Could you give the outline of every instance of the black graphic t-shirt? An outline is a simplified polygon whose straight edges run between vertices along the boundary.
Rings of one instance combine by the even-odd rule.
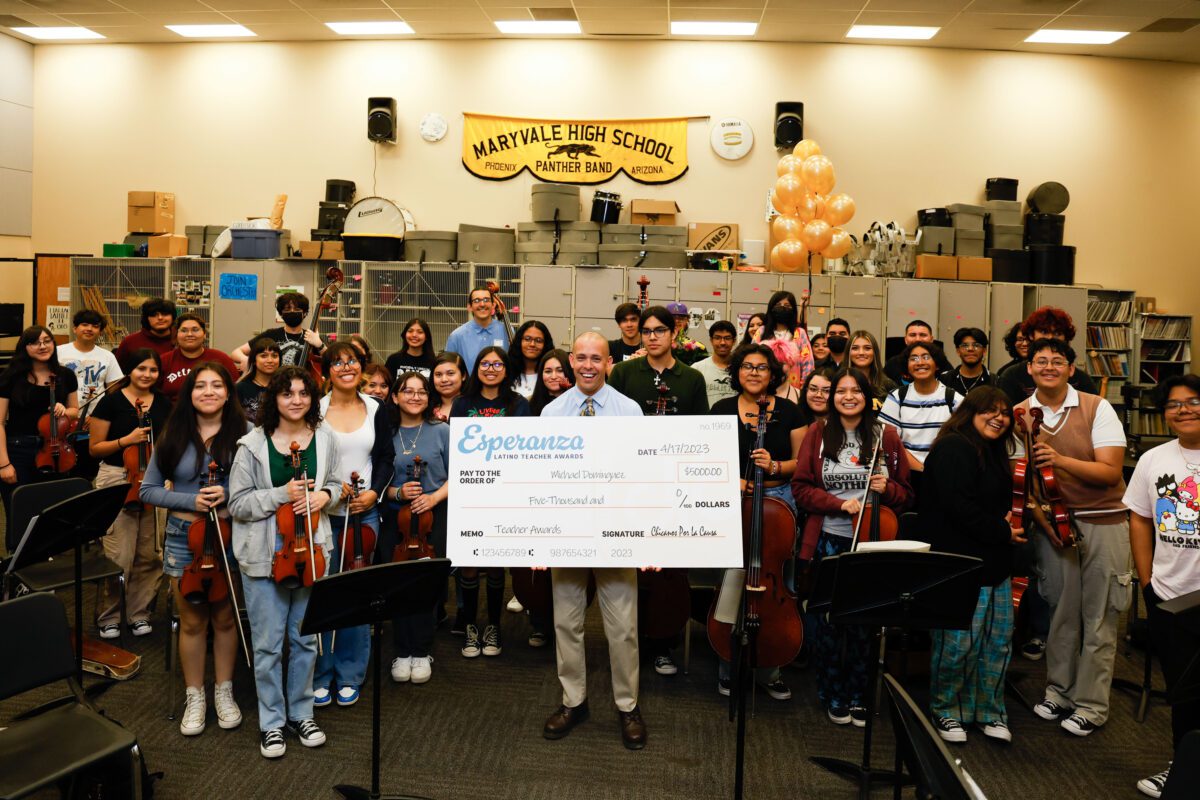
[[[283,327],[268,329],[263,331],[254,338],[267,337],[273,339],[277,344],[280,350],[280,360],[281,366],[299,366],[300,356],[303,345],[303,334],[288,334]]]
[[[500,399],[491,400],[481,397],[473,397],[461,396],[456,398],[451,408],[450,417],[491,417],[514,416],[531,416],[529,405],[525,398],[518,396],[511,415],[507,413],[507,403]]]

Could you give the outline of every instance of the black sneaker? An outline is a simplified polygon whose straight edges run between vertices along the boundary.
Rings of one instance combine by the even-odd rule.
[[[1169,763],[1168,767],[1159,773],[1140,780],[1136,785],[1139,791],[1153,798],[1160,798],[1167,782],[1171,766]]]
[[[857,705],[852,705],[849,710],[852,723],[855,727],[865,728],[868,717],[868,712],[863,706]]]
[[[272,729],[261,732],[260,747],[260,752],[263,757],[268,758],[278,758],[283,756],[286,751],[286,743],[281,729]]]
[[[306,747],[318,747],[326,743],[326,736],[312,719],[307,719],[296,722],[289,721],[287,724],[288,729],[298,737],[302,745]]]
[[[727,697],[731,695],[731,679],[727,678],[719,678],[718,683],[718,691],[719,695]]]
[[[678,669],[672,658],[668,655],[660,655],[654,658],[654,668],[656,672],[661,675],[677,675]]]
[[[852,720],[848,707],[839,705],[831,705],[826,708],[828,719],[836,725],[843,725],[850,724]]]
[[[792,693],[789,687],[780,679],[770,683],[760,683],[759,686],[773,699],[780,701],[786,701],[791,699]]]
[[[1020,650],[1022,656],[1028,660],[1035,661],[1042,659],[1046,646],[1046,641],[1040,638],[1034,637],[1024,644]]]
[[[1079,737],[1086,737],[1099,727],[1076,713],[1073,713],[1060,723],[1060,727],[1072,734]]]
[[[502,654],[502,645],[500,631],[498,626],[489,624],[485,627],[482,638],[482,655],[489,657],[494,657]]]
[[[1053,701],[1047,698],[1035,705],[1033,709],[1034,713],[1041,718],[1050,721],[1057,721],[1071,710],[1059,705]]]
[[[933,725],[942,739],[947,742],[956,743],[964,743],[968,740],[966,731],[958,721],[950,717],[938,717],[933,720]]]

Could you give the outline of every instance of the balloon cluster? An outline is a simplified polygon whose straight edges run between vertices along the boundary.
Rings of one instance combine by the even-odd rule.
[[[828,258],[841,258],[849,252],[851,245],[850,235],[840,228],[853,218],[855,211],[855,202],[847,193],[830,194],[835,184],[833,163],[824,155],[816,141],[806,139],[799,142],[791,152],[780,159],[777,166],[777,180],[771,195],[772,205],[780,214],[772,219],[772,231],[778,243],[770,252],[771,269],[784,272],[793,272],[805,267],[811,254]]]

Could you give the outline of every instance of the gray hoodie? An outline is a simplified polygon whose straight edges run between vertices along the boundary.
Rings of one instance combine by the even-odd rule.
[[[240,571],[250,577],[262,578],[271,576],[277,533],[275,514],[278,507],[288,502],[287,487],[273,487],[269,467],[269,441],[261,427],[256,427],[240,439],[229,478],[229,508],[232,518],[232,543]],[[339,497],[341,490],[338,449],[332,433],[323,423],[316,430],[317,471],[313,491],[328,490],[333,498]],[[327,514],[321,513],[314,539],[325,551],[329,551],[330,529]]]

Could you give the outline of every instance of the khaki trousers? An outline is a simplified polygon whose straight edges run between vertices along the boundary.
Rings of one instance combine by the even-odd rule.
[[[1076,520],[1082,540],[1076,547],[1053,552],[1063,579],[1061,595],[1052,620],[1046,651],[1048,685],[1045,696],[1061,706],[1075,709],[1076,713],[1096,725],[1102,725],[1107,720],[1119,615],[1129,607],[1131,600],[1131,572],[1128,522],[1101,525]]]
[[[158,592],[162,578],[163,556],[159,530],[157,509],[147,505],[143,511],[134,513],[122,510],[102,540],[106,556],[123,569],[126,585],[127,620],[131,622],[148,619],[151,605]],[[97,621],[99,626],[119,623],[119,584],[114,578],[104,583]],[[95,482],[95,488],[102,488],[124,482],[127,478],[125,469],[101,463]]]
[[[635,569],[613,568],[553,568],[552,574],[557,663],[559,678],[563,688],[563,705],[573,708],[587,700],[584,626],[587,604],[588,574],[594,572],[598,599],[609,650],[614,700],[619,711],[632,711],[637,705],[639,681],[639,655],[637,625],[637,573]]]

